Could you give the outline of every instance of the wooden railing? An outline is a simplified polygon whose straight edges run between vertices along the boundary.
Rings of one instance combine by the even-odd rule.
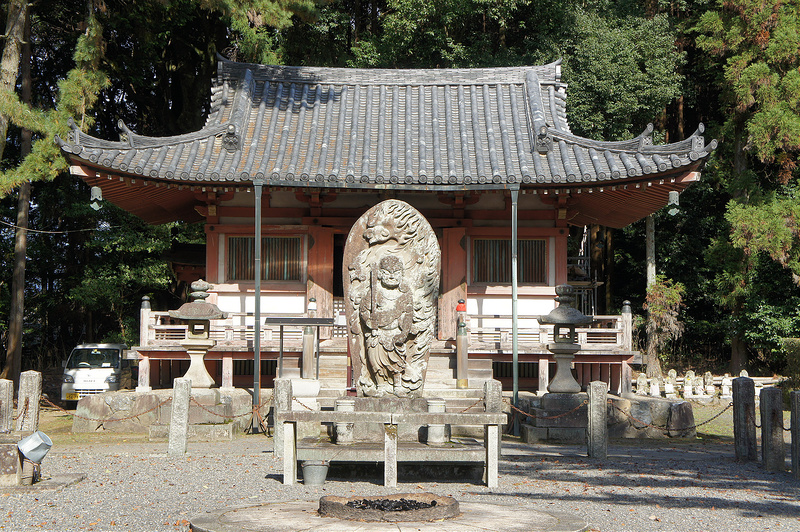
[[[578,342],[586,349],[601,349],[632,350],[632,323],[630,311],[621,315],[593,315],[593,324],[589,327],[577,328]],[[140,346],[168,346],[179,345],[187,336],[187,325],[174,322],[166,312],[141,308]],[[511,315],[476,315],[467,315],[470,344],[489,343],[509,344],[512,340]],[[210,337],[219,342],[245,345],[254,339],[254,328],[252,324],[252,313],[230,313],[226,320],[214,320],[211,324]],[[553,325],[540,325],[534,316],[523,315],[518,317],[518,337],[519,343],[545,345],[553,341]],[[284,342],[302,342],[302,327],[284,327]],[[279,327],[261,326],[261,338],[262,342],[279,341]],[[333,337],[345,336],[345,325],[333,326]],[[280,317],[301,317],[301,314],[281,314]],[[264,314],[264,316],[279,316],[276,314]]]
[[[154,345],[165,346],[179,345],[187,336],[187,325],[174,322],[169,316],[168,312],[142,309],[141,318],[143,326],[140,330],[140,346],[150,346]],[[229,313],[227,320],[212,320],[210,331],[210,338],[219,342],[240,343],[245,345],[255,337],[254,325],[245,323],[247,318],[253,318],[253,313]],[[302,339],[303,327],[286,326],[283,333],[285,342],[300,342]],[[261,340],[265,342],[279,340],[279,327],[261,326]],[[303,314],[284,314],[280,317],[303,317]],[[263,313],[262,318],[274,315]]]
[[[597,315],[592,317],[594,321],[591,327],[576,328],[577,337],[580,345],[595,349],[609,348],[631,350],[631,336],[630,325],[626,325],[626,315]],[[471,343],[510,343],[512,339],[512,329],[509,324],[513,318],[509,315],[468,315],[468,330]],[[518,320],[518,341],[522,343],[529,343],[545,345],[553,341],[553,325],[539,325],[537,316],[519,315]]]

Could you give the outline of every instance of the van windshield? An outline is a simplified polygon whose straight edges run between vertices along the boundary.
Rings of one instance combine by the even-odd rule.
[[[71,354],[67,366],[68,369],[84,368],[119,368],[119,351],[115,349],[87,348],[85,349],[74,349]]]

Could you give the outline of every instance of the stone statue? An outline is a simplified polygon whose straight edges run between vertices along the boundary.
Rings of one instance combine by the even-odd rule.
[[[440,267],[440,250],[437,238],[428,222],[415,208],[400,200],[387,200],[367,211],[352,227],[345,246],[343,271],[351,362],[359,396],[376,396],[421,397],[431,342],[434,338]]]

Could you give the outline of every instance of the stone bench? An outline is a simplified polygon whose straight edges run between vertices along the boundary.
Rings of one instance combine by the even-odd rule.
[[[485,470],[485,476],[488,487],[496,488],[498,484],[499,442],[500,426],[508,421],[505,414],[496,412],[462,413],[423,413],[403,414],[382,412],[302,411],[288,411],[279,413],[279,419],[283,426],[283,472],[284,484],[291,485],[297,482],[297,460],[331,460],[349,462],[384,462],[384,486],[397,487],[397,462],[483,462]],[[383,423],[385,435],[383,446],[366,443],[357,443],[338,445],[327,442],[298,441],[296,435],[296,423],[305,421],[324,423],[347,423],[364,422]],[[397,442],[398,426],[403,424],[456,425],[484,425],[484,444],[482,448],[478,446],[451,442],[434,445],[411,442]]]

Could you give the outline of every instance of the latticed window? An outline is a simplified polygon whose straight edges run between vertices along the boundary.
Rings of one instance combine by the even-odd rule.
[[[261,279],[268,281],[302,281],[302,237],[294,236],[280,237],[263,237],[261,244]],[[228,242],[228,279],[238,281],[254,280],[255,254],[254,237],[229,237]]]
[[[512,248],[510,239],[494,239],[472,238],[472,281],[476,283],[497,283],[502,284],[511,283],[511,264]],[[546,283],[546,241],[541,239],[519,239],[518,244],[518,283],[541,284]]]

